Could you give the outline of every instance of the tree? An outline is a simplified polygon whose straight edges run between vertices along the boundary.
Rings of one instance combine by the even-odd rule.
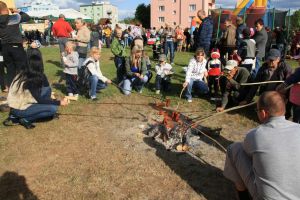
[[[292,29],[299,29],[300,27],[300,10],[296,10],[298,11],[295,11],[291,17],[291,23]]]
[[[143,26],[143,27],[148,28],[150,28],[150,4],[146,5],[143,3],[144,4],[139,4],[136,9],[135,14],[135,19],[141,22]]]

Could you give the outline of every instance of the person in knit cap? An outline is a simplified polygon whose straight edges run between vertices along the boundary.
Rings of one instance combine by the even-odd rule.
[[[209,90],[211,94],[212,98],[210,99],[214,100],[215,97],[217,97],[219,90],[219,80],[221,73],[221,67],[222,65],[220,59],[220,54],[219,49],[215,48],[214,48],[211,53],[211,59],[208,63],[208,84]],[[212,86],[214,89],[214,95],[212,95]]]

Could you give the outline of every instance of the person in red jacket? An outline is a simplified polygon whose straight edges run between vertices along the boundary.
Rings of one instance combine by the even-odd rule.
[[[64,53],[65,45],[66,43],[71,36],[71,33],[73,30],[71,26],[68,22],[65,21],[65,17],[62,13],[61,15],[60,13],[59,18],[55,23],[52,28],[53,35],[57,38],[60,50],[60,55],[63,51]]]

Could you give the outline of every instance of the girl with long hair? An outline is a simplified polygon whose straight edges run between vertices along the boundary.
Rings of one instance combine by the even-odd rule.
[[[125,80],[119,85],[122,85],[122,90],[125,95],[129,95],[131,92],[132,88],[135,88],[140,94],[142,91],[142,89],[145,83],[147,83],[148,79],[147,72],[147,67],[145,58],[143,56],[143,50],[141,46],[136,45],[132,48],[130,57],[126,58],[125,64],[126,72],[126,76]]]
[[[59,105],[65,106],[68,105],[68,101],[66,98],[59,101],[51,99],[51,89],[48,81],[46,76],[45,76],[41,58],[37,55],[33,55],[29,57],[28,66],[25,70],[18,74],[14,79],[10,87],[9,93],[7,98],[8,104],[11,109],[9,117],[4,121],[4,125],[20,124],[28,128],[33,128],[35,127],[32,123],[39,120],[53,118],[56,114]]]

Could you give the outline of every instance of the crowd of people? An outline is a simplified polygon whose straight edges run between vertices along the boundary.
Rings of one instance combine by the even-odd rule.
[[[186,90],[185,96],[188,102],[192,102],[193,95],[197,93],[201,96],[209,97],[213,100],[221,100],[216,109],[220,113],[230,106],[239,105],[245,105],[251,103],[258,90],[260,95],[257,105],[257,113],[262,125],[250,131],[243,142],[229,145],[224,172],[225,177],[234,182],[241,200],[251,195],[253,199],[299,199],[300,195],[296,184],[299,179],[299,167],[300,117],[300,67],[294,71],[285,60],[288,43],[281,35],[285,32],[279,29],[275,29],[276,39],[276,45],[270,45],[268,29],[264,27],[263,19],[259,19],[254,23],[255,31],[244,23],[242,18],[237,17],[236,26],[230,18],[226,19],[224,24],[225,28],[220,41],[214,43],[212,39],[214,30],[211,17],[201,10],[197,13],[202,22],[191,35],[188,29],[183,30],[179,25],[174,29],[167,23],[156,32],[156,28],[145,30],[140,23],[125,30],[118,26],[113,29],[108,24],[103,26],[95,25],[89,27],[81,18],[76,19],[74,28],[66,21],[62,13],[52,27],[52,34],[57,40],[61,57],[61,66],[65,75],[67,93],[65,98],[58,100],[52,98],[50,85],[44,71],[43,58],[39,49],[40,43],[35,40],[30,41],[30,47],[25,51],[23,47],[23,39],[18,25],[30,19],[29,15],[11,8],[12,16],[4,2],[0,1],[0,33],[3,61],[0,60],[1,70],[6,66],[7,74],[1,73],[1,90],[8,92],[7,101],[10,108],[9,117],[4,121],[5,125],[21,124],[29,129],[34,127],[33,122],[57,117],[58,106],[68,106],[70,97],[75,98],[84,93],[92,100],[97,100],[97,92],[114,83],[101,72],[101,47],[104,43],[112,52],[116,69],[116,84],[125,95],[130,95],[133,89],[142,94],[144,85],[149,82],[153,75],[151,68],[151,60],[144,50],[148,38],[156,37],[161,45],[161,52],[153,52],[153,58],[157,54],[158,62],[155,66],[155,93],[169,92],[172,85],[172,78],[175,54],[179,57],[182,50],[195,49],[194,55],[190,60],[186,68],[185,79],[181,86]],[[300,63],[299,40],[294,39],[291,44],[292,57]],[[293,123],[285,119],[291,117],[292,112]]]

